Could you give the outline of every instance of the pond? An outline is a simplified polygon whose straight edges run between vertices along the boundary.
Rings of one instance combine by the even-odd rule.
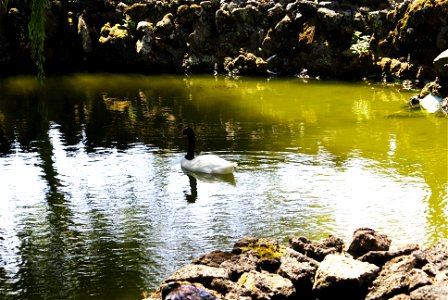
[[[168,275],[201,254],[215,250],[229,250],[237,240],[246,235],[274,238],[286,244],[290,235],[301,235],[316,241],[331,234],[343,237],[347,243],[357,227],[371,227],[392,237],[393,246],[412,242],[428,245],[448,235],[447,118],[409,110],[405,103],[417,92],[404,90],[400,87],[360,83],[306,81],[295,78],[250,78],[117,75],[94,75],[81,74],[48,79],[44,87],[28,76],[0,80],[0,299],[141,299],[140,292],[154,288]],[[239,165],[233,175],[225,177],[193,176],[184,173],[178,163],[188,147],[180,129],[186,125],[195,129],[197,152],[214,153]]]

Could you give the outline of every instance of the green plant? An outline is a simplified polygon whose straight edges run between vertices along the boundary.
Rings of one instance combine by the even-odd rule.
[[[37,74],[39,81],[43,81],[45,77],[44,68],[44,64],[45,58],[43,53],[46,34],[45,36],[45,31],[46,13],[50,6],[49,0],[33,0],[31,6],[31,15],[28,27],[30,46],[31,54],[36,64],[38,73]]]
[[[370,51],[370,42],[371,36],[369,35],[360,35],[363,34],[359,31],[355,31],[353,36],[352,39],[352,44],[350,47],[350,49],[353,54],[357,54],[359,56],[363,56],[364,54],[368,54]]]
[[[8,4],[10,0],[1,0],[1,3],[5,6],[3,7],[8,8]]]

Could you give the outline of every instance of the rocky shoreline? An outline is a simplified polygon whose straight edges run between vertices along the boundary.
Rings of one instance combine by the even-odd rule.
[[[178,270],[165,280],[157,290],[146,298],[146,300],[217,299],[263,300],[276,299],[353,299],[380,300],[384,299],[405,300],[448,300],[448,240],[442,240],[427,249],[422,249],[416,244],[402,246],[395,249],[390,249],[391,241],[387,236],[368,228],[360,228],[355,231],[347,247],[340,238],[332,236],[319,242],[312,242],[303,237],[290,237],[288,246],[280,245],[277,241],[263,238],[245,237],[236,242],[231,252],[215,251],[204,255]]]
[[[333,0],[329,1],[289,0],[145,0],[134,1],[90,0],[64,1],[48,0],[50,5],[46,16],[44,53],[46,73],[67,73],[82,71],[157,73],[171,72],[178,73],[213,73],[237,75],[286,76],[293,75],[337,79],[360,79],[365,77],[380,81],[408,80],[420,87],[435,79],[435,70],[432,64],[434,58],[448,47],[448,26],[445,21],[448,10],[448,1],[420,0],[411,1],[365,0]],[[0,70],[3,75],[36,71],[30,53],[28,35],[28,25],[31,13],[29,1],[25,0],[0,1]]]

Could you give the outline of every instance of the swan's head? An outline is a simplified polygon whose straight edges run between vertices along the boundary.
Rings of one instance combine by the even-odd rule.
[[[182,134],[188,136],[194,136],[194,132],[192,128],[188,127],[187,127],[183,129]]]

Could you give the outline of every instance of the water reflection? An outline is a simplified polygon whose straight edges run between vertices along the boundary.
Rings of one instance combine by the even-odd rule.
[[[235,178],[233,174],[212,174],[200,173],[190,172],[182,168],[182,171],[188,176],[190,187],[190,192],[185,194],[188,203],[194,203],[197,199],[198,195],[197,186],[197,181],[199,181],[210,184],[224,182],[222,183],[227,183],[233,186],[236,186],[236,182]]]
[[[229,249],[242,235],[257,235],[285,239],[292,233],[319,239],[333,233],[348,238],[357,226],[371,226],[390,234],[396,243],[409,242],[431,243],[442,237],[448,237],[447,123],[447,119],[399,111],[410,95],[393,89],[374,86],[331,83],[304,84],[291,79],[265,81],[250,79],[119,76],[78,76],[50,79],[46,86],[40,88],[29,78],[0,81],[0,191],[0,299],[139,299],[139,292],[155,285],[167,275],[199,254],[216,249]],[[214,152],[239,164],[235,174],[224,176],[185,173],[178,164],[186,146],[184,138],[179,136],[179,126],[192,125],[200,138],[196,148],[203,152]]]
[[[197,193],[197,180],[193,175],[187,174],[189,181],[190,188],[190,192],[189,193],[185,192],[185,196],[188,203],[195,203],[197,199],[198,194]]]

